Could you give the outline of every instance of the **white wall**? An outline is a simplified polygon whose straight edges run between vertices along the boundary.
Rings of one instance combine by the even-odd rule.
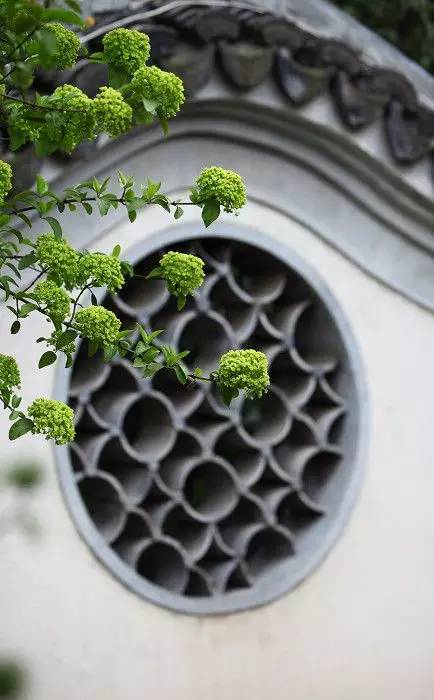
[[[262,700],[272,696],[277,700],[426,700],[434,698],[434,626],[433,583],[434,579],[433,450],[432,446],[434,327],[431,315],[368,277],[309,231],[261,205],[250,202],[238,221],[258,228],[289,244],[319,271],[350,318],[365,366],[371,398],[372,433],[366,475],[358,503],[346,531],[323,565],[299,588],[274,604],[246,613],[218,618],[198,618],[178,615],[148,604],[123,588],[94,558],[75,530],[59,491],[51,447],[37,438],[27,437],[12,446],[2,437],[0,450],[3,464],[24,454],[39,458],[44,465],[47,480],[32,504],[43,532],[37,542],[15,532],[0,539],[0,654],[20,655],[31,671],[31,700],[136,700],[144,697],[165,700]],[[37,371],[33,340],[42,332],[39,319],[28,320],[17,347],[8,334],[9,322],[2,316],[0,322],[2,352],[14,352],[21,363],[26,399],[51,392],[54,379],[53,368]],[[143,238],[144,232],[168,226],[165,214],[149,210],[132,225],[125,223],[96,244],[109,251],[118,240],[125,249]],[[5,437],[7,422],[1,417],[1,435]]]

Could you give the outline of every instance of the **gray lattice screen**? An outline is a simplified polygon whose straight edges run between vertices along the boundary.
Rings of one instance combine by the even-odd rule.
[[[71,450],[71,489],[77,491],[101,537],[95,550],[104,560],[104,548],[112,550],[108,563],[128,583],[143,595],[181,609],[213,612],[261,603],[295,584],[313,565],[315,557],[339,519],[353,475],[352,457],[356,440],[357,408],[354,382],[343,340],[329,309],[305,279],[278,258],[254,246],[234,240],[211,238],[165,247],[194,252],[207,260],[207,280],[202,290],[179,314],[163,283],[136,278],[128,283],[117,299],[105,301],[129,325],[139,320],[152,329],[167,328],[166,339],[181,349],[190,348],[189,366],[215,370],[220,353],[232,347],[252,347],[263,350],[269,358],[272,386],[263,401],[234,401],[230,411],[223,406],[210,384],[181,387],[171,375],[161,372],[151,380],[143,379],[127,360],[117,360],[105,366],[97,356],[89,360],[82,347],[75,362],[70,388],[71,403],[77,408],[77,439]],[[157,264],[161,250],[140,261],[135,270],[143,275]],[[187,604],[201,599],[197,607]]]

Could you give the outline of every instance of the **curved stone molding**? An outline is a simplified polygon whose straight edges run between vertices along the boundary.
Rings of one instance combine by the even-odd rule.
[[[392,155],[397,165],[411,164],[432,155],[431,140],[434,133],[434,112],[420,102],[412,85],[404,75],[391,69],[368,63],[353,49],[343,41],[330,38],[309,31],[303,23],[264,9],[252,3],[201,2],[194,4],[180,1],[155,4],[154,9],[135,13],[125,9],[96,15],[99,26],[82,39],[92,46],[97,46],[99,37],[112,26],[135,26],[149,33],[154,45],[154,59],[164,67],[175,70],[185,79],[190,96],[204,86],[204,74],[194,75],[195,69],[209,62],[211,45],[215,47],[213,53],[225,75],[239,90],[248,90],[259,85],[270,76],[275,65],[274,75],[278,85],[293,106],[300,107],[326,93],[330,96],[343,123],[348,129],[358,131],[377,121],[383,121],[385,135]],[[189,61],[185,46],[186,42],[190,46]],[[178,46],[183,58],[177,56]]]
[[[299,222],[338,250],[373,277],[425,308],[434,309],[434,271],[433,246],[434,204],[416,192],[380,162],[364,153],[339,134],[331,134],[328,128],[310,122],[295,112],[286,113],[273,99],[273,92],[264,92],[256,103],[235,99],[229,88],[213,79],[209,99],[193,103],[172,123],[169,139],[164,139],[158,127],[136,131],[118,142],[98,148],[91,161],[71,164],[55,184],[60,190],[82,178],[111,176],[118,168],[132,173],[138,181],[145,180],[150,172],[157,172],[168,192],[179,192],[189,188],[203,164],[215,162],[235,169],[245,176],[250,200],[263,202]],[[120,210],[103,219],[94,219],[79,211],[75,212],[74,243],[87,249],[104,231],[124,220]],[[172,162],[183,162],[182,170],[171,168]],[[68,226],[67,215],[60,215],[60,219]]]
[[[429,101],[420,98],[414,86],[405,75],[387,66],[367,61],[362,52],[354,50],[344,40],[322,35],[311,6],[305,14],[297,5],[295,11],[283,5],[277,9],[272,1],[262,5],[246,2],[229,3],[224,0],[201,0],[194,4],[186,0],[172,0],[168,2],[147,3],[144,11],[133,11],[142,4],[134,2],[130,8],[109,2],[110,12],[98,12],[99,5],[95,3],[97,26],[81,38],[93,50],[100,50],[100,37],[110,29],[119,26],[131,26],[147,32],[152,40],[152,60],[163,68],[174,71],[182,77],[190,100],[200,100],[216,69],[237,91],[242,100],[245,94],[256,100],[256,93],[261,86],[272,82],[280,91],[283,107],[289,111],[296,109],[313,122],[325,123],[334,131],[345,130],[348,139],[364,151],[394,168],[417,191],[432,197],[432,140],[434,133],[434,112]],[[103,68],[82,62],[72,72],[52,73],[36,85],[40,91],[64,81],[75,82],[92,96],[107,79]],[[326,18],[330,30],[330,17],[341,26],[335,17],[336,10],[318,2],[318,16]],[[92,144],[77,149],[71,158],[92,158],[96,150]],[[24,170],[21,185],[26,186],[30,181]],[[349,24],[360,26],[348,17]],[[372,130],[377,134],[372,143]]]
[[[128,283],[118,296],[104,301],[129,324],[139,321],[150,329],[167,328],[166,340],[179,349],[190,347],[189,367],[201,366],[207,373],[216,367],[220,354],[231,347],[257,347],[269,356],[271,388],[261,401],[236,400],[230,410],[220,403],[213,387],[207,383],[183,388],[166,373],[159,373],[151,380],[143,379],[128,360],[113,361],[109,367],[95,356],[91,366],[82,347],[72,369],[69,397],[76,411],[77,437],[61,469],[61,480],[80,531],[106,565],[138,594],[174,609],[198,613],[228,612],[263,604],[295,586],[321,560],[348,514],[360,476],[359,452],[363,429],[361,378],[354,349],[336,308],[289,255],[270,254],[256,233],[260,246],[223,236],[184,241],[175,245],[205,258],[208,276],[201,292],[178,315],[163,282],[135,278]],[[152,268],[170,243],[170,233],[165,248],[151,249],[137,264],[144,270]],[[96,530],[89,542],[88,528]]]

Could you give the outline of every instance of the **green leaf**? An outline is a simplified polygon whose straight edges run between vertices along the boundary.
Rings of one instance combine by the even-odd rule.
[[[138,368],[142,368],[146,366],[147,365],[140,357],[136,357],[133,362],[133,366]]]
[[[31,221],[27,215],[21,212],[17,215],[30,229],[32,226],[32,225]]]
[[[179,219],[183,214],[184,213],[182,208],[178,205],[177,205],[175,210],[174,217],[175,219]]]
[[[22,130],[14,128],[13,124],[9,124],[8,129],[9,137],[10,139],[9,146],[12,151],[16,151],[26,142],[26,138],[25,134]]]
[[[110,346],[112,347],[105,348],[103,353],[104,359],[105,362],[109,362],[116,355],[117,351],[117,350],[116,346]]]
[[[144,342],[140,341],[139,341],[136,346],[133,352],[134,352],[135,355],[140,355],[147,350],[149,346],[147,342],[146,345]]]
[[[48,8],[43,11],[42,15],[42,19],[47,22],[52,21],[63,22],[63,23],[75,25],[81,27],[85,27],[84,22],[81,16],[76,12],[72,10],[68,10],[61,8]]]
[[[105,199],[101,199],[99,200],[98,201],[98,206],[101,216],[106,216],[109,210],[112,205],[110,201]]]
[[[50,226],[57,237],[60,238],[62,237],[62,229],[60,224],[57,219],[53,217],[47,216],[49,217],[44,217],[44,219]]]
[[[17,334],[19,331],[21,327],[21,323],[17,320],[13,322],[10,329],[10,333],[13,334]]]
[[[21,402],[22,398],[14,394],[11,399],[11,404],[14,409],[18,408]]]
[[[137,327],[142,338],[144,343],[147,345],[149,344],[149,337],[145,329],[139,324],[137,324]]]
[[[159,330],[156,330],[151,333],[148,335],[149,341],[150,342],[151,342],[165,331],[162,329]]]
[[[94,176],[92,179],[92,188],[98,195],[100,191],[100,184],[96,177]]]
[[[91,356],[95,355],[98,350],[98,344],[92,341],[90,341],[88,345],[88,357],[93,357]]]
[[[129,77],[127,73],[114,67],[113,65],[109,65],[109,86],[118,89],[122,87],[129,82]]]
[[[132,223],[136,220],[137,216],[137,212],[134,210],[129,210],[128,213],[128,217],[130,222]]]
[[[177,357],[176,353],[174,349],[167,345],[162,345],[161,347],[161,351],[164,357],[167,366],[171,367],[172,366],[176,363]]]
[[[181,311],[185,306],[187,297],[183,295],[178,295],[177,298],[177,307],[178,311]]]
[[[43,158],[53,154],[54,152],[58,150],[61,144],[56,141],[52,141],[46,138],[42,138],[35,142],[35,147],[36,153],[39,157]]]
[[[163,272],[164,272],[162,267],[158,266],[152,270],[151,271],[146,277],[146,279],[151,279],[160,278],[160,280],[163,276]]]
[[[41,175],[37,174],[36,179],[36,187],[38,194],[42,196],[42,195],[46,194],[49,188],[48,184],[44,178]]]
[[[26,255],[19,261],[18,266],[18,270],[22,270],[30,266],[35,263],[38,259],[35,253],[36,252],[33,252]]]
[[[143,374],[144,377],[150,377],[154,376],[156,372],[163,368],[163,364],[156,362],[152,362],[154,363],[151,363],[144,369]]]
[[[152,202],[160,206],[170,213],[170,205],[168,199],[165,195],[159,194],[155,196],[154,196],[152,200]]]
[[[28,418],[21,418],[12,425],[9,431],[9,439],[14,440],[22,436],[31,431],[34,425],[32,421]]]
[[[95,52],[91,54],[88,57],[89,62],[94,63],[100,64],[106,62],[104,53],[102,52]]]
[[[206,201],[202,209],[202,219],[205,227],[209,227],[220,215],[220,205],[217,200],[213,198]]]
[[[157,114],[156,113],[156,109],[158,105],[158,102],[153,100],[145,99],[147,98],[142,98],[142,103],[146,111],[153,115]]]
[[[41,369],[52,364],[57,361],[57,356],[55,352],[51,351],[46,351],[41,357],[37,366]]]
[[[161,187],[161,182],[155,182],[151,181],[148,177],[146,188],[144,188],[142,193],[142,197],[148,201],[150,201],[160,189]]]
[[[24,318],[30,313],[34,310],[38,308],[37,305],[30,303],[26,303],[21,306],[19,313],[20,318]]]
[[[174,366],[174,370],[178,380],[182,385],[186,384],[187,380],[187,375],[183,367],[179,364],[178,364]]]
[[[144,363],[147,364],[153,362],[160,352],[159,348],[157,348],[151,347],[144,352],[141,358]]]
[[[72,329],[68,329],[61,334],[57,339],[56,344],[56,348],[60,350],[76,340],[78,333]]]
[[[194,376],[199,378],[203,377],[203,373],[204,374],[202,369],[198,367],[196,367],[194,371]]]
[[[82,204],[83,207],[88,215],[90,215],[93,213],[93,209],[91,205],[87,202],[83,201]]]
[[[9,267],[19,279],[21,279],[21,275],[17,268],[14,264],[10,262],[6,262],[5,265],[5,267]]]
[[[232,400],[238,396],[238,390],[230,388],[220,383],[217,383],[217,387],[221,398],[224,404],[229,407]]]
[[[113,249],[112,254],[112,256],[117,257],[115,258],[119,257],[119,256],[121,252],[121,247],[118,243]]]

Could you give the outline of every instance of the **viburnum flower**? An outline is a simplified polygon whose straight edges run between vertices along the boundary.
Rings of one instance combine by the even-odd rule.
[[[141,106],[143,99],[155,104],[158,116],[167,119],[175,116],[178,112],[185,100],[183,83],[181,79],[173,73],[164,71],[155,66],[144,66],[135,72],[129,86],[132,92],[130,100],[133,106]]]
[[[43,28],[53,33],[56,41],[56,45],[54,53],[50,56],[48,60],[44,60],[44,68],[62,70],[67,68],[71,68],[75,65],[80,47],[80,39],[74,32],[68,29],[63,25],[59,23],[49,23]]]
[[[108,348],[116,344],[121,326],[121,322],[114,313],[100,306],[91,306],[79,310],[75,317],[75,321],[76,327],[82,336],[94,343],[99,347]]]
[[[161,269],[161,277],[165,279],[170,293],[176,296],[186,296],[193,293],[204,282],[204,261],[199,257],[189,254],[181,253],[173,251],[169,251],[163,255],[159,262],[159,266]]]
[[[108,63],[112,66],[131,75],[146,63],[150,55],[150,43],[148,35],[142,32],[123,28],[119,28],[108,32],[103,38],[104,56]]]
[[[21,381],[19,369],[15,359],[11,356],[0,354],[0,390],[9,389],[20,386]]]
[[[55,109],[57,114],[64,118],[55,120],[48,117],[40,129],[40,137],[60,144],[59,148],[67,153],[72,152],[76,146],[86,140],[93,140],[96,135],[96,120],[93,102],[88,96],[77,87],[69,84],[63,84],[55,89],[52,95],[41,98],[41,105]]]
[[[196,181],[196,186],[191,195],[191,201],[197,204],[201,204],[210,199],[215,199],[223,208],[227,212],[232,212],[237,211],[243,207],[247,201],[245,184],[241,176],[233,171],[224,169],[220,167],[213,166],[208,168],[203,169]]]
[[[12,188],[12,170],[10,165],[4,161],[0,159],[0,204],[2,204]]]
[[[29,114],[33,107],[18,103],[5,104],[4,108],[7,119],[9,132],[11,136],[15,136],[16,140],[19,136],[19,145],[29,142],[35,141],[39,138],[41,129],[43,125],[42,116],[40,121],[36,121],[29,119]]]
[[[39,261],[58,277],[58,279],[69,287],[74,286],[77,278],[79,254],[73,249],[65,239],[59,239],[52,233],[46,233],[38,237],[36,244],[36,254]]]
[[[36,285],[33,291],[33,298],[40,304],[45,304],[48,315],[55,321],[60,321],[65,319],[68,315],[70,311],[70,298],[66,290],[58,286],[53,280],[44,280]]]
[[[38,398],[29,406],[28,413],[33,421],[33,433],[45,435],[47,439],[53,439],[59,445],[71,442],[75,436],[75,431],[73,423],[74,414],[72,409],[62,402],[57,400],[44,398]]]
[[[104,86],[100,88],[99,92],[93,101],[98,130],[106,132],[110,137],[116,137],[128,131],[131,127],[133,115],[133,111],[130,105],[125,102],[121,93],[113,88]]]
[[[78,275],[80,280],[84,283],[91,281],[93,286],[100,287],[106,286],[110,291],[114,292],[120,289],[123,285],[125,281],[122,271],[120,260],[114,256],[101,253],[90,253],[82,256],[79,261],[78,266]]]
[[[230,350],[221,356],[217,376],[217,383],[235,393],[242,389],[245,393],[247,398],[260,398],[267,390],[270,383],[268,371],[268,361],[264,353],[250,349],[244,350]]]

